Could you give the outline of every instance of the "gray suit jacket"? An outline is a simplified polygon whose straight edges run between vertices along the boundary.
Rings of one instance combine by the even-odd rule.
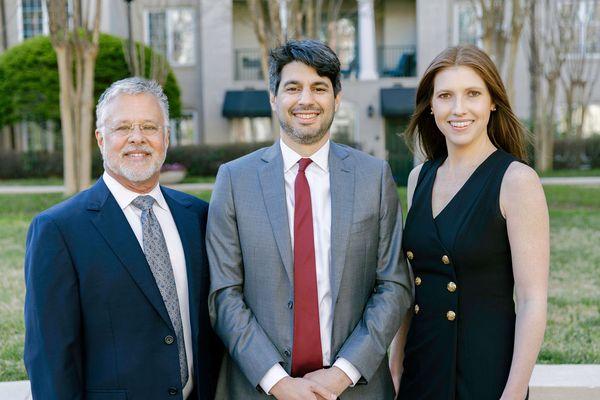
[[[220,166],[210,204],[207,231],[207,247],[210,265],[211,285],[209,297],[209,310],[212,323],[229,352],[221,368],[217,399],[266,399],[258,385],[265,373],[278,362],[290,373],[293,332],[293,259],[286,207],[283,164],[280,146],[277,142],[272,146]],[[353,364],[362,375],[361,383],[343,392],[342,399],[393,399],[394,391],[387,363],[386,351],[412,299],[408,270],[401,252],[402,215],[395,185],[388,164],[357,150],[331,142],[329,158],[332,217],[330,272],[333,304],[332,361],[342,356]]]

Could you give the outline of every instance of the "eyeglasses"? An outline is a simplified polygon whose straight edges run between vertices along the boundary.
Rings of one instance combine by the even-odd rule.
[[[124,137],[128,136],[132,134],[136,126],[144,136],[149,137],[153,137],[158,135],[164,127],[163,125],[159,125],[152,122],[141,122],[139,123],[133,122],[131,123],[122,123],[112,126],[108,126],[109,130],[111,133],[120,137]]]

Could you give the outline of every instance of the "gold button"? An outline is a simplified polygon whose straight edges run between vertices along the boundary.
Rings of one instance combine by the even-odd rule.
[[[419,313],[420,308],[418,304],[415,304],[414,309],[414,313],[417,314]]]
[[[417,276],[415,279],[415,283],[417,286],[421,285],[422,281],[420,277]]]
[[[450,292],[455,292],[457,288],[457,285],[453,282],[452,281],[447,284],[447,290]]]
[[[446,255],[444,255],[441,260],[442,260],[442,262],[446,265],[450,264],[450,260],[448,256]]]
[[[413,260],[414,256],[413,252],[411,251],[407,251],[407,254],[406,252],[407,257],[409,260]]]
[[[454,321],[456,317],[456,313],[453,311],[448,311],[446,315],[447,319],[450,321]]]

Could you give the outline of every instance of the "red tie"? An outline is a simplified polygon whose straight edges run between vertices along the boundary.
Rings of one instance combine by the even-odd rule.
[[[323,359],[321,345],[316,275],[316,268],[311,200],[310,189],[305,174],[305,170],[312,160],[308,158],[302,158],[299,162],[299,168],[295,183],[294,231],[294,331],[292,361],[292,377],[302,377],[307,373],[323,368]]]

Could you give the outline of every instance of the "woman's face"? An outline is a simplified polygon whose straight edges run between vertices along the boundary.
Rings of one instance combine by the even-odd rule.
[[[462,147],[487,138],[487,126],[491,112],[495,107],[492,101],[491,96],[484,81],[472,68],[464,66],[458,66],[441,69],[434,78],[434,87],[431,105],[436,124],[445,137],[448,146]]]

